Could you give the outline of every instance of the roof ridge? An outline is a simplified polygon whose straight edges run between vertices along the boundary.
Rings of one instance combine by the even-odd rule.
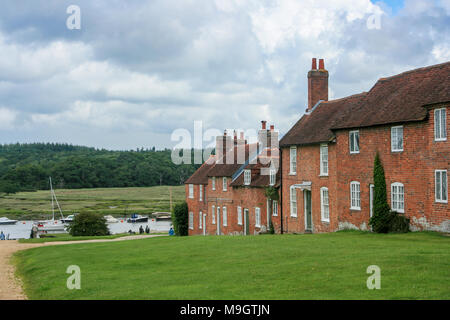
[[[321,102],[323,103],[327,103],[338,102],[344,100],[355,98],[362,96],[367,95],[368,92],[365,91],[357,94],[354,94],[349,96],[336,99],[325,101]]]
[[[445,65],[450,65],[450,61],[448,61],[446,62],[434,65],[423,67],[418,68],[406,71],[403,72],[398,74],[387,77],[383,77],[379,78],[377,82],[381,81],[385,81],[389,80],[409,74],[421,71],[425,71],[430,69],[437,68],[441,67]]]

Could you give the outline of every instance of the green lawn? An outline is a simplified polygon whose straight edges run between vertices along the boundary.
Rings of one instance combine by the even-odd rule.
[[[84,211],[97,212],[106,215],[122,216],[136,212],[140,214],[151,214],[152,212],[169,211],[170,205],[170,192],[168,186],[158,186],[156,187],[128,188],[109,188],[87,189],[57,189],[55,192],[62,209],[65,216],[77,212]],[[0,217],[5,216],[10,218],[19,220],[48,218],[51,214],[51,200],[50,191],[45,190],[34,192],[22,192],[10,195],[0,195]],[[184,186],[174,186],[172,189],[172,197],[173,203],[182,202],[185,198],[185,191]]]
[[[31,299],[450,299],[450,238],[436,233],[417,233],[384,235],[359,232],[340,232],[328,234],[298,235],[225,236],[166,237],[111,243],[77,244],[53,247],[44,247],[18,252],[14,257],[18,274],[23,280],[26,292]],[[66,285],[67,276],[66,270],[69,265],[78,265],[81,269],[81,290],[67,290]],[[367,277],[366,270],[369,265],[378,265],[381,269],[381,290],[369,290],[366,286]]]
[[[118,234],[103,236],[72,236],[68,234],[56,234],[54,235],[41,238],[23,239],[19,239],[20,244],[21,243],[42,243],[49,242],[72,241],[94,240],[103,239],[114,239],[126,236],[127,236],[131,235],[127,233],[121,233],[123,234]]]

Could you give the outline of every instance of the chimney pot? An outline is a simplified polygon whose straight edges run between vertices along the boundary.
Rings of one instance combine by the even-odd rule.
[[[228,131],[224,130],[224,136],[227,136],[227,132]]]
[[[244,132],[242,132],[244,131],[240,132],[240,139],[243,140],[244,140]]]
[[[316,70],[317,68],[317,60],[318,59],[314,58],[312,60],[312,70]]]
[[[320,59],[319,62],[319,68],[320,70],[324,70],[325,69],[324,64],[324,59]]]
[[[271,125],[270,127],[270,131],[274,131],[274,125]]]
[[[266,130],[266,122],[268,121],[263,121],[265,120],[261,121],[262,125],[262,130]]]

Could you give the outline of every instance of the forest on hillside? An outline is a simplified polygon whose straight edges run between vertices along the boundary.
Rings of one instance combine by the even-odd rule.
[[[160,150],[150,149],[140,149],[128,151],[111,151],[67,144],[44,143],[24,144],[16,144],[0,145],[0,193],[14,193],[20,191],[49,190],[49,177],[52,177],[54,188],[63,189],[125,187],[144,187],[160,185],[181,185],[200,165],[188,164],[176,165],[171,161],[171,149]]]

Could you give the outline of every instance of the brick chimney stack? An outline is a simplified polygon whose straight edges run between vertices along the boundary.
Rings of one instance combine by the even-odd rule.
[[[328,101],[328,84],[329,74],[324,65],[324,59],[319,59],[319,69],[317,69],[317,58],[312,58],[312,70],[308,72],[308,106],[307,111],[311,111],[318,101],[321,100]]]

